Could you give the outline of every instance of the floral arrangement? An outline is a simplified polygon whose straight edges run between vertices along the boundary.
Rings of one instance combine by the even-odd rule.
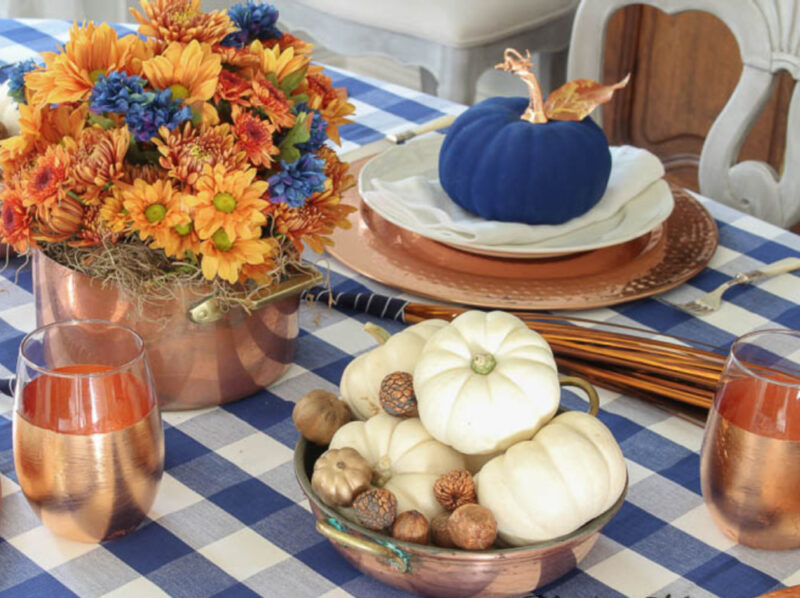
[[[147,263],[135,276],[163,280],[165,276],[183,276],[229,288],[258,288],[283,275],[288,265],[298,261],[305,244],[321,253],[335,227],[347,227],[350,207],[340,203],[340,193],[354,182],[326,140],[339,142],[338,128],[354,110],[343,89],[334,89],[320,66],[311,63],[311,45],[276,29],[278,11],[270,5],[249,0],[225,11],[201,12],[199,0],[141,0],[142,12],[132,9],[140,35],[119,36],[109,24],[75,24],[64,47],[57,53],[43,53],[44,65],[29,60],[10,69],[9,93],[19,104],[21,134],[0,143],[3,177],[1,239],[23,254],[36,247],[62,262],[102,278],[111,274],[98,266],[128,255]]]

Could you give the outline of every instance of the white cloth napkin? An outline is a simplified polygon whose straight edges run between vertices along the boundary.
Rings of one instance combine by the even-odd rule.
[[[455,243],[492,246],[527,245],[553,239],[615,216],[625,204],[664,176],[664,168],[659,159],[649,151],[631,146],[611,147],[612,167],[606,192],[599,202],[589,211],[560,225],[534,225],[486,220],[463,209],[451,200],[437,180],[416,176],[394,181],[387,181],[374,178],[370,181],[373,189],[363,192],[363,197],[368,205],[397,224],[424,235],[427,231]]]

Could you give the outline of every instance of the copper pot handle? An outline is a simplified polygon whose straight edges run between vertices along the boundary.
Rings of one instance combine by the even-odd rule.
[[[350,548],[379,557],[385,558],[393,566],[403,573],[408,572],[408,561],[398,549],[393,549],[388,546],[355,536],[345,531],[337,529],[324,519],[319,519],[316,524],[317,531],[330,540],[339,544],[345,547]]]
[[[597,416],[599,409],[599,396],[593,385],[588,381],[580,377],[572,376],[559,375],[559,382],[561,386],[569,386],[579,388],[585,392],[589,400],[589,408],[588,413],[593,416]]]

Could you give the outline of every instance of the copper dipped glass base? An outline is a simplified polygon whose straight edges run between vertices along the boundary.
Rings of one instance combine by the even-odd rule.
[[[164,456],[164,443],[158,407],[154,407],[146,417],[129,427],[105,433],[87,434],[61,433],[34,425],[18,414],[14,413],[13,440],[15,466],[20,486],[29,503],[42,522],[56,534],[81,542],[96,542],[112,539],[133,531],[142,522],[153,503],[163,470]]]
[[[713,218],[704,207],[687,192],[673,187],[675,206],[669,218],[653,231],[629,242],[593,251],[540,259],[513,259],[472,254],[439,243],[393,225],[368,208],[362,201],[356,188],[346,191],[342,200],[359,209],[351,217],[353,229],[339,229],[333,234],[334,246],[327,250],[332,256],[362,275],[387,285],[422,296],[472,306],[508,309],[553,309],[578,310],[612,305],[664,292],[684,282],[702,270],[714,254],[718,241],[718,232]],[[350,167],[356,175],[363,161]]]

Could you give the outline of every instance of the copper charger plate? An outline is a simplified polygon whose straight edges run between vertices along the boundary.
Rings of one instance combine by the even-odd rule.
[[[464,252],[395,226],[381,217],[364,204],[354,187],[343,194],[343,202],[359,208],[351,217],[352,229],[338,229],[333,235],[334,246],[327,249],[330,255],[360,274],[379,282],[414,294],[448,302],[487,308],[544,310],[549,309],[578,310],[613,305],[661,293],[679,285],[701,271],[711,258],[719,241],[716,223],[706,209],[686,191],[673,186],[675,207],[668,219],[651,232],[625,243],[592,251],[536,260],[500,258]],[[356,175],[364,161],[351,165],[351,172]]]

